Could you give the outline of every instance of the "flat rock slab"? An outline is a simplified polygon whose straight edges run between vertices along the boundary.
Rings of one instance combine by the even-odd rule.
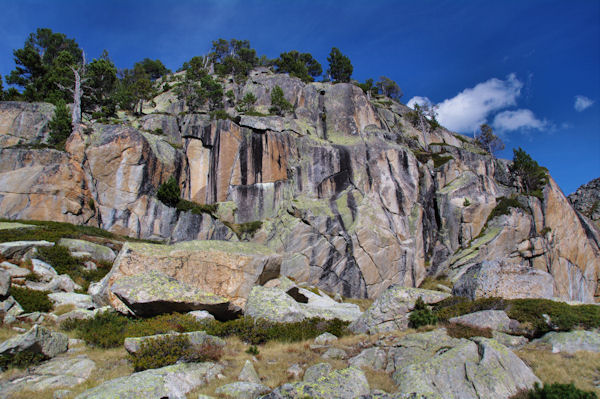
[[[395,330],[402,330],[408,328],[408,315],[413,309],[416,301],[419,297],[427,304],[435,304],[452,295],[437,291],[393,285],[381,294],[377,299],[357,320],[350,324],[349,329],[355,333],[370,333],[385,332]]]
[[[105,246],[84,240],[61,238],[58,243],[59,245],[67,247],[71,252],[84,252],[89,253],[91,258],[95,260],[108,262],[112,262],[115,260],[116,256],[115,252],[111,249]]]
[[[215,393],[218,395],[233,399],[255,399],[261,396],[270,392],[271,390],[270,388],[261,384],[252,382],[235,382],[220,387],[215,390]]]
[[[41,240],[43,241],[18,241],[6,242],[0,243],[0,255],[1,255],[8,259],[12,259],[21,260],[27,258],[29,258],[33,249],[39,247],[45,247],[54,246],[54,243]]]
[[[549,332],[542,337],[531,342],[531,344],[539,344],[539,343],[551,345],[553,353],[557,353],[564,352],[572,354],[578,351],[583,351],[600,352],[600,333],[592,331],[587,331],[579,330],[581,331],[559,332]]]
[[[151,271],[143,274],[123,277],[113,283],[110,291],[134,314],[138,316],[151,316],[165,313],[178,312],[186,312],[194,310],[205,310],[222,320],[233,316],[229,308],[229,301],[225,298],[215,294],[191,287],[163,273],[156,271]]]
[[[96,387],[84,392],[76,397],[76,399],[122,399],[157,398],[184,399],[189,392],[213,380],[223,370],[223,366],[209,362],[203,363],[181,363],[157,369],[153,369],[131,374],[131,375],[107,381]]]
[[[8,394],[21,391],[41,391],[75,386],[84,382],[88,379],[96,368],[96,363],[85,356],[79,356],[74,358],[70,358],[58,357],[44,363],[30,370],[28,375],[5,383],[0,386],[0,394]]]
[[[0,222],[0,230],[6,230],[24,228],[35,228],[38,226],[33,225],[29,225],[15,222]]]
[[[242,309],[253,286],[263,283],[279,275],[282,257],[270,249],[259,244],[210,240],[188,241],[170,245],[135,243],[126,243],[122,248],[109,274],[94,288],[95,300],[99,303],[109,304],[117,309],[121,308],[125,311],[123,304],[111,289],[112,285],[123,277],[146,274],[152,271],[160,272],[179,281],[186,286],[205,292],[210,292],[227,299],[238,309]]]
[[[7,272],[11,277],[12,278],[19,278],[24,277],[30,274],[32,272],[26,268],[22,268],[9,262],[3,261],[5,262],[0,263],[0,268]]]
[[[510,319],[503,310],[485,310],[450,318],[448,322],[472,327],[484,329],[488,328],[492,330],[503,332],[510,332]]]
[[[24,351],[31,351],[35,353],[39,353],[49,358],[51,358],[59,354],[67,351],[68,347],[68,337],[64,334],[52,331],[44,327],[35,324],[28,332],[9,339],[0,344],[0,355],[6,355],[11,356]]]
[[[62,293],[53,293],[48,295],[49,299],[54,303],[55,307],[63,305],[72,305],[79,309],[93,309],[96,307],[92,300],[92,298],[90,295],[74,293],[69,293],[66,292]]]
[[[225,341],[218,337],[210,335],[203,331],[193,331],[195,332],[182,333],[160,334],[150,336],[136,337],[130,337],[125,339],[124,346],[128,353],[133,354],[138,352],[141,348],[142,343],[157,339],[169,337],[183,336],[188,338],[191,345],[194,346],[201,346],[205,344],[209,344],[223,348],[225,345]]]
[[[307,397],[315,399],[357,398],[370,393],[369,384],[365,375],[360,369],[353,367],[333,371],[320,377],[312,382],[301,382],[283,385],[262,398],[269,399],[294,398],[303,399]]]

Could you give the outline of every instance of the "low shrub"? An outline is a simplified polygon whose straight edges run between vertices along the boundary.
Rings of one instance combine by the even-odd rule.
[[[441,322],[446,322],[451,318],[460,316],[466,314],[484,310],[504,310],[506,307],[506,300],[499,298],[483,298],[472,301],[467,298],[453,296],[443,300],[434,305],[434,313]]]
[[[437,323],[438,319],[436,315],[429,309],[420,296],[415,303],[415,307],[409,316],[409,326],[412,328],[417,328],[428,325],[433,325]]]
[[[260,353],[259,350],[256,345],[251,345],[245,352],[245,353],[250,354],[255,356],[259,354]]]
[[[59,222],[45,221],[27,221],[0,219],[3,222],[17,222],[37,227],[33,228],[24,228],[0,230],[0,242],[17,241],[45,240],[52,242],[56,242],[61,238],[80,238],[85,235],[116,239],[119,236],[104,230],[90,226],[82,226]]]
[[[48,359],[48,358],[41,353],[27,350],[25,351],[19,352],[13,355],[0,355],[0,370],[5,370],[8,368],[27,368],[38,364]]]
[[[255,221],[238,224],[225,221],[224,220],[224,224],[232,230],[236,235],[239,238],[245,234],[252,236],[257,231],[262,227],[262,221]]]
[[[38,312],[48,312],[52,309],[53,305],[48,297],[49,291],[38,291],[12,285],[10,289],[10,294],[22,307],[25,313]]]
[[[70,251],[65,246],[57,245],[48,247],[39,247],[37,250],[37,255],[40,259],[49,264],[55,269],[58,274],[70,274],[76,272],[81,266],[80,260],[70,255]]]
[[[76,331],[79,338],[85,340],[87,344],[103,348],[108,348],[117,347],[122,345],[126,336],[125,332],[128,325],[132,320],[115,312],[103,312],[97,314],[94,318],[87,320],[81,320],[71,319],[67,320],[61,324],[61,329],[68,331]]]
[[[170,207],[175,207],[180,199],[180,189],[176,179],[172,175],[168,180],[160,185],[157,191],[157,196],[158,200],[162,202],[166,205]]]
[[[597,399],[598,397],[594,392],[584,391],[577,388],[572,384],[545,384],[542,388],[537,382],[532,390],[527,391],[523,391],[511,397],[511,399]]]
[[[488,222],[496,217],[503,215],[510,215],[510,208],[520,209],[528,213],[528,211],[518,200],[513,198],[501,197],[498,201],[495,207],[490,214],[487,219]]]
[[[176,210],[184,212],[190,211],[194,214],[198,214],[199,215],[204,213],[213,215],[218,209],[218,204],[198,204],[187,200],[179,199],[176,205]]]
[[[191,345],[189,338],[183,335],[171,335],[147,340],[143,341],[138,352],[128,355],[136,372],[148,369],[159,368],[173,364],[179,361],[192,362],[218,361],[221,357],[223,352],[222,348],[209,342],[197,346]]]
[[[482,328],[467,326],[459,324],[451,323],[445,324],[445,327],[448,335],[455,338],[465,338],[480,337],[491,338],[493,337],[491,328]]]
[[[216,120],[224,120],[231,119],[231,116],[223,109],[218,109],[220,110],[211,111],[210,113],[211,119]]]

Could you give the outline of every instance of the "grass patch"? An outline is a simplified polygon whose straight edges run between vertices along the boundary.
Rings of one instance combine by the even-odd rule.
[[[522,391],[509,399],[597,399],[597,395],[593,392],[587,392],[576,388],[574,384],[561,384],[557,383],[549,384],[544,384],[543,387],[536,383],[533,389],[526,391]]]
[[[22,307],[25,313],[38,312],[49,312],[52,308],[53,304],[48,297],[49,291],[38,291],[12,285],[10,289],[10,294]]]
[[[28,225],[37,226],[35,229],[27,228],[0,230],[0,242],[17,241],[45,240],[52,242],[56,242],[61,238],[72,238],[77,239],[85,235],[114,239],[121,238],[116,235],[105,230],[90,226],[82,226],[59,222],[45,221],[25,221],[19,220],[13,221],[5,219],[0,219],[3,222],[17,222]]]
[[[445,324],[445,327],[448,335],[455,338],[467,338],[478,337],[493,338],[492,330],[489,328],[481,328],[452,323]]]
[[[200,215],[204,213],[212,215],[216,212],[218,208],[218,204],[199,204],[189,201],[180,198],[176,205],[176,209],[182,212],[186,212],[190,211],[194,214]]]
[[[438,168],[454,158],[450,155],[442,155],[438,153],[431,153],[431,152],[415,150],[414,153],[418,161],[424,164],[428,162],[429,160],[433,160],[434,168]]]
[[[240,238],[245,235],[253,236],[262,226],[263,221],[256,221],[248,222],[240,224],[232,223],[225,221],[222,222],[235,233],[238,238]]]
[[[441,285],[452,289],[453,285],[451,281],[448,280],[446,276],[441,276],[435,277],[427,276],[420,285],[419,288],[424,289],[440,291],[444,291],[437,286]]]
[[[194,347],[187,336],[178,335],[172,335],[145,340],[141,343],[139,351],[128,356],[131,361],[135,371],[140,371],[167,366],[175,363],[179,361],[188,362],[194,362],[217,361],[221,358],[223,352],[222,348],[209,342]]]
[[[510,215],[510,208],[520,209],[526,212],[528,212],[527,208],[522,205],[517,199],[513,198],[501,197],[498,201],[495,207],[490,214],[487,219],[486,223],[499,216],[504,215]]]
[[[329,332],[337,336],[341,336],[347,333],[346,328],[349,323],[341,320],[325,320],[318,318],[309,319],[294,323],[274,323],[245,317],[225,322],[214,321],[202,322],[196,320],[192,315],[174,313],[145,319],[133,319],[114,312],[104,312],[89,320],[66,320],[60,327],[66,331],[74,331],[78,337],[84,340],[91,345],[104,348],[116,347],[122,345],[126,337],[139,337],[167,333],[175,331],[180,333],[203,330],[209,334],[221,337],[228,337],[235,336],[246,342],[256,345],[270,341],[293,342],[314,338],[325,332]]]
[[[446,322],[453,317],[484,310],[504,310],[510,318],[519,321],[524,329],[524,333],[530,337],[538,337],[550,331],[568,331],[578,328],[590,329],[600,327],[600,307],[593,305],[569,305],[565,303],[544,299],[514,299],[510,300],[499,298],[483,298],[473,301],[459,297],[450,297],[434,305],[434,313],[440,321]],[[544,314],[550,316],[551,326],[545,321]]]

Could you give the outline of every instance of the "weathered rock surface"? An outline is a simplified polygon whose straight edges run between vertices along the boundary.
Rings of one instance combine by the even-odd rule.
[[[220,387],[216,389],[215,393],[223,396],[227,398],[236,399],[255,399],[261,396],[270,392],[271,390],[270,388],[259,383],[249,382],[235,382]]]
[[[277,288],[272,288],[260,286],[255,286],[252,290],[248,298],[244,312],[245,315],[258,319],[262,319],[277,322],[297,322],[308,318],[319,317],[326,319],[332,319],[337,318],[341,320],[350,321],[356,320],[361,314],[360,309],[357,305],[340,303],[337,302],[325,295],[319,295],[304,289],[293,288],[292,294]]]
[[[38,259],[31,259],[32,267],[32,271],[39,276],[45,281],[49,281],[53,279],[58,274],[54,268],[49,264]]]
[[[474,299],[485,297],[501,297],[509,299],[522,298],[541,298],[552,299],[554,292],[553,277],[548,273],[525,265],[507,264],[502,261],[486,261],[472,266],[454,283],[453,294]]]
[[[402,330],[408,328],[408,315],[413,308],[417,299],[420,298],[427,304],[433,304],[441,301],[450,296],[450,294],[437,291],[404,287],[394,285],[388,288],[357,320],[350,324],[349,329],[356,333],[373,333],[397,330]]]
[[[112,399],[116,398],[123,399],[154,398],[185,399],[188,392],[207,383],[215,378],[222,371],[223,366],[214,363],[207,362],[203,363],[181,363],[157,369],[153,369],[135,373],[130,375],[107,381],[77,396],[76,399]]]
[[[243,306],[253,286],[265,282],[279,274],[281,258],[268,248],[256,244],[214,241],[191,241],[172,245],[129,243],[124,245],[115,262],[111,271],[93,291],[95,302],[109,304],[118,309],[123,309],[123,303],[113,292],[113,285],[124,278],[136,275],[151,275],[151,272],[157,272],[175,279],[191,289],[201,290],[225,298],[238,308]],[[197,306],[186,310],[200,310],[205,309]],[[160,295],[154,297],[153,301],[160,301]],[[149,297],[142,301],[151,301]]]
[[[4,256],[5,258],[19,260],[23,260],[30,259],[33,252],[37,247],[44,247],[53,246],[54,243],[41,240],[43,241],[16,241],[6,242],[0,243],[0,255]]]
[[[203,331],[193,331],[195,332],[161,334],[149,336],[137,337],[129,337],[124,340],[124,347],[128,353],[133,354],[137,353],[141,348],[142,344],[151,340],[169,337],[186,337],[192,347],[200,347],[204,345],[209,345],[221,348],[225,346],[225,342],[220,338],[210,335]]]
[[[0,298],[4,298],[8,295],[11,282],[11,277],[9,273],[1,269],[0,270]]]
[[[73,291],[83,288],[77,284],[73,281],[69,275],[65,274],[63,275],[58,275],[52,276],[50,281],[46,282],[40,282],[26,281],[25,284],[27,288],[35,290],[41,291],[73,293]],[[64,299],[57,299],[62,297],[58,296],[56,301],[61,301]],[[72,299],[76,297],[71,296]]]
[[[51,331],[44,327],[35,324],[30,330],[23,334],[9,339],[0,344],[0,355],[6,355],[11,356],[21,352],[28,351],[41,354],[49,359],[68,350],[68,337],[64,334]]]
[[[80,309],[88,309],[88,310],[96,308],[91,296],[85,294],[71,293],[52,293],[48,295],[49,299],[53,302],[55,306],[68,305],[72,305]]]
[[[356,398],[362,395],[367,395],[370,391],[369,384],[364,373],[359,369],[354,367],[350,367],[345,369],[335,370],[311,382],[306,381],[284,385],[276,389],[271,393],[262,398],[269,399],[292,398],[302,398],[309,397],[317,399]]]
[[[573,193],[568,196],[568,199],[576,210],[592,220],[600,227],[600,178],[596,178],[581,186]]]
[[[5,147],[20,144],[32,144],[41,142],[45,140],[49,132],[49,128],[48,124],[54,115],[54,106],[47,103],[4,102],[0,102],[0,146]]]
[[[116,255],[113,250],[105,246],[83,240],[71,239],[63,238],[59,240],[58,244],[66,247],[72,252],[85,252],[90,254],[92,259],[100,261],[113,262],[116,257]]]
[[[246,361],[238,377],[238,380],[244,382],[249,382],[257,384],[261,383],[260,377],[258,375],[251,361],[247,360]]]
[[[187,285],[161,272],[151,271],[147,273],[121,277],[114,282],[110,289],[111,294],[117,297],[125,307],[118,307],[118,311],[124,311],[139,316],[150,316],[172,312],[185,312],[193,310],[206,310],[220,319],[225,319],[232,316],[229,307],[229,301],[225,298]]]
[[[504,311],[500,310],[485,310],[450,318],[448,322],[472,327],[484,329],[488,328],[492,330],[503,332],[511,332],[510,323],[510,319]]]
[[[492,399],[506,399],[523,389],[530,389],[538,379],[529,368],[512,351],[493,340],[477,337],[470,340],[450,338],[446,335],[444,329],[429,332],[409,335],[397,341],[389,351],[388,371],[393,371],[393,378],[398,386],[398,392],[405,394],[419,394],[429,398]]]
[[[282,256],[281,273],[333,293],[351,297],[378,297],[390,284],[417,287],[426,276],[446,275],[455,283],[473,266],[489,260],[522,266],[550,274],[554,297],[592,303],[598,295],[598,274],[600,233],[587,218],[576,212],[551,178],[542,191],[542,198],[519,196],[518,184],[506,161],[494,159],[473,144],[473,140],[440,128],[427,133],[414,128],[406,116],[410,109],[398,102],[368,97],[353,84],[305,83],[296,78],[259,68],[242,84],[226,82],[237,98],[251,92],[257,97],[256,111],[268,112],[272,87],[280,86],[296,110],[282,118],[239,115],[239,124],[230,120],[213,121],[206,113],[191,113],[170,89],[144,104],[145,117],[125,116],[121,125],[88,124],[89,132],[71,135],[65,151],[8,147],[16,141],[29,141],[45,135],[45,128],[31,117],[19,119],[17,115],[36,106],[6,102],[0,110],[1,126],[12,126],[7,141],[0,142],[0,217],[51,220],[98,226],[120,234],[178,242],[188,240],[246,240],[262,244]],[[179,181],[183,199],[220,206],[214,213],[180,212],[157,201],[156,189],[172,175]],[[522,206],[488,220],[501,197],[518,198]],[[254,281],[239,298],[213,290],[242,307]],[[513,273],[511,279],[531,284],[531,273]],[[263,222],[255,232],[244,222]],[[228,112],[236,116],[235,105],[227,101]]]
[[[29,269],[23,268],[20,267],[9,262],[4,262],[0,263],[0,268],[5,271],[9,274],[11,278],[19,278],[27,276],[31,271]]]
[[[576,331],[564,332],[549,332],[542,337],[531,342],[531,344],[546,344],[552,346],[552,353],[559,353],[564,352],[573,354],[578,351],[583,351],[600,352],[600,334],[596,331],[574,330]]]

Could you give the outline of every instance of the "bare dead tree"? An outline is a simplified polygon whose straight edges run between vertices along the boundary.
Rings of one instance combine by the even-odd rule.
[[[73,95],[72,120],[72,132],[78,131],[81,125],[81,101],[83,94],[84,87],[83,85],[87,78],[85,78],[86,62],[85,52],[82,52],[82,63],[76,67],[70,65],[70,68],[74,75],[74,87],[72,88],[57,84],[62,90],[70,91]]]

